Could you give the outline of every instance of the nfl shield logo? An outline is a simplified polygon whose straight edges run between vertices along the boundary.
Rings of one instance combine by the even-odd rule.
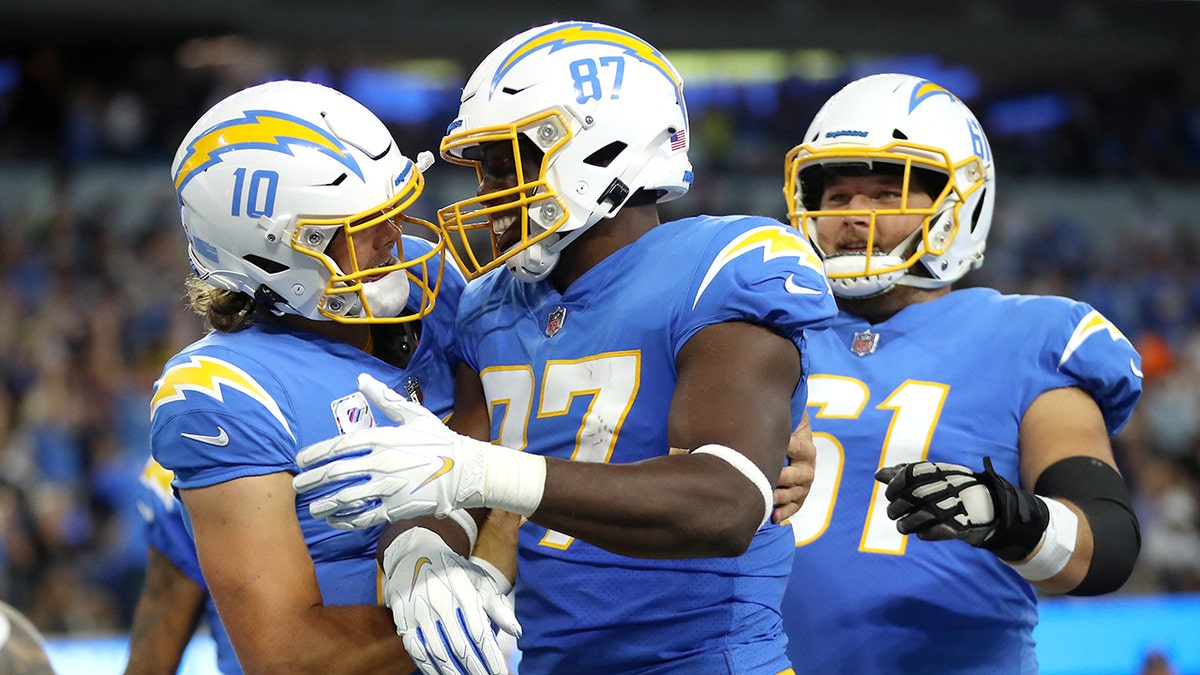
[[[545,331],[546,337],[554,337],[561,329],[565,321],[566,309],[560,306],[553,310],[549,315]]]
[[[409,376],[406,381],[404,387],[406,395],[410,402],[419,404],[423,404],[423,392],[419,380],[415,377]]]
[[[860,332],[856,332],[853,339],[851,347],[852,352],[858,356],[862,357],[875,352],[879,339],[879,334],[873,333],[869,330]]]

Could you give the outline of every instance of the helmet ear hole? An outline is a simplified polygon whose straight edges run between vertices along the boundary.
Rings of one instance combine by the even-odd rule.
[[[976,204],[970,220],[970,233],[974,234],[976,229],[980,222],[981,214],[987,199],[987,187],[983,187],[980,192],[980,196]]]
[[[268,274],[277,274],[290,269],[287,265],[264,257],[252,254],[248,254],[242,257],[247,262],[254,265]]]
[[[584,159],[584,163],[601,168],[609,166],[628,146],[625,142],[617,140],[610,143],[592,153]]]

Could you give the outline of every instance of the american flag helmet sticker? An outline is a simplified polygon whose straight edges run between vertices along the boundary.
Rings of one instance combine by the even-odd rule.
[[[680,129],[670,136],[670,143],[672,152],[687,148],[686,129]]]

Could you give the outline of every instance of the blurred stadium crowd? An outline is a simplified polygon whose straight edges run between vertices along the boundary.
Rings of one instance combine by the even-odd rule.
[[[150,56],[113,63],[83,62],[46,50],[0,61],[0,193],[0,326],[0,596],[20,609],[46,634],[125,632],[142,582],[144,542],[131,490],[148,452],[148,394],[165,358],[201,334],[201,322],[184,307],[182,283],[188,266],[168,174],[169,159],[190,123],[213,102],[233,90],[271,76],[312,77],[340,87],[344,73],[273,67],[264,72],[245,67],[184,68],[168,57]],[[1116,439],[1117,458],[1136,494],[1144,539],[1139,569],[1122,593],[1200,591],[1200,212],[1172,208],[1172,193],[1200,177],[1200,102],[1187,98],[1170,78],[1148,78],[1137,91],[1058,86],[1053,119],[1038,125],[1009,124],[990,103],[1020,92],[979,91],[967,102],[982,114],[1000,169],[1000,193],[987,264],[967,281],[1004,290],[1068,295],[1091,303],[1113,320],[1144,355],[1145,397],[1132,423]],[[817,82],[792,79],[757,88],[696,87],[693,128],[697,196],[686,201],[692,212],[754,212],[783,218],[782,161],[824,98],[861,71],[841,77]],[[1034,209],[1011,206],[1023,185],[1051,196],[1082,180],[1126,191],[1133,207],[1083,219],[1066,199],[1059,208]],[[394,123],[393,129],[406,154],[435,147],[456,103],[453,92],[432,101],[427,121]],[[425,217],[470,182],[438,183],[437,174],[422,202]],[[1069,192],[1100,197],[1101,187]]]

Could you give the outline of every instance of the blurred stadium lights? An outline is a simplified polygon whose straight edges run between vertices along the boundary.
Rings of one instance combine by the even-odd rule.
[[[973,71],[964,66],[948,65],[942,62],[937,56],[925,54],[888,56],[881,58],[865,58],[852,60],[848,68],[847,79],[850,80],[881,73],[906,73],[929,80],[951,91],[964,100],[972,100],[980,91],[979,79]]]
[[[0,97],[14,90],[19,84],[21,76],[21,65],[18,59],[14,57],[0,58]]]
[[[1069,103],[1061,93],[1047,92],[1016,98],[1006,99],[992,103],[983,113],[983,124],[993,138],[1029,133],[1037,133],[1060,126],[1070,121],[1071,113]]]
[[[196,38],[185,41],[179,48],[177,52],[177,62],[179,66],[189,69],[232,66],[238,63],[250,49],[250,45],[244,37],[232,35],[214,37]]]
[[[446,120],[453,119],[465,77],[456,62],[446,59],[400,62],[391,68],[356,67],[349,70],[339,84],[342,91],[365,105],[386,122],[421,124],[437,119]]]

